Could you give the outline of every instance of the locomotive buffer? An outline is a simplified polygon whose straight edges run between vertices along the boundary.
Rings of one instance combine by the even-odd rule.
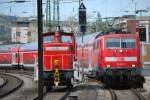
[[[60,82],[60,78],[59,65],[60,61],[59,60],[55,60],[55,65],[56,67],[54,75],[54,82],[55,86],[58,86]]]

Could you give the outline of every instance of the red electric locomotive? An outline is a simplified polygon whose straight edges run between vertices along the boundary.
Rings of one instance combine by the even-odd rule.
[[[145,80],[141,73],[142,65],[141,67],[140,56],[140,45],[139,36],[136,34],[124,34],[120,33],[116,34],[111,34],[111,32],[107,33],[108,34],[103,34],[99,32],[95,33],[90,35],[84,36],[84,42],[81,46],[81,38],[80,40],[78,39],[80,42],[80,44],[78,46],[78,57],[80,60],[80,66],[83,67],[84,67],[86,74],[88,71],[88,74],[98,78],[99,79],[103,82],[110,84],[117,83],[124,83],[137,85],[142,87]]]

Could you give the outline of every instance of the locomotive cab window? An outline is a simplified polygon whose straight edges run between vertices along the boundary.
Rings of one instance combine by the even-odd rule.
[[[53,42],[54,40],[54,35],[47,35],[49,36],[44,36],[43,41],[44,43]]]
[[[110,38],[106,39],[106,48],[120,48],[120,39],[118,38]]]
[[[68,35],[62,35],[61,38],[61,42],[66,43],[72,43],[72,37]]]
[[[106,48],[135,48],[136,46],[136,39],[130,38],[109,38],[107,39],[106,40]]]
[[[121,41],[121,48],[135,48],[136,44],[135,46],[136,40],[135,39],[127,38],[122,38]]]

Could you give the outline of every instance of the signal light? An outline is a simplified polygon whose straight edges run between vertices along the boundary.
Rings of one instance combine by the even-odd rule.
[[[110,65],[107,65],[107,68],[110,68]]]
[[[138,28],[139,35],[140,39],[140,41],[146,41],[146,28]]]
[[[134,63],[133,65],[132,63],[132,67],[135,67]]]

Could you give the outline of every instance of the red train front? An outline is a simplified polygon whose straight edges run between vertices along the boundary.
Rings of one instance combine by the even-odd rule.
[[[43,71],[44,69],[44,74],[45,84],[49,87],[53,85],[63,85],[72,86],[71,81],[73,78],[74,74],[73,67],[73,63],[75,62],[76,58],[76,50],[75,46],[76,46],[75,42],[75,38],[73,33],[54,32],[53,32],[49,33],[44,34],[43,38],[44,42],[44,66]]]
[[[83,62],[80,62],[82,66],[80,67],[87,66],[89,72],[96,77],[102,81],[109,84],[117,83],[138,84],[138,86],[143,86],[144,78],[141,74],[141,68],[142,70],[140,59],[140,44],[138,35],[134,34],[120,34],[122,33],[116,34],[109,34],[103,35],[98,33],[94,33],[97,35],[91,35],[93,39],[92,42],[85,42],[84,45],[83,49],[83,53],[81,56],[81,48],[79,51],[79,55],[82,61]],[[91,36],[87,36],[89,39],[90,37]],[[85,35],[85,38],[83,39],[87,39]],[[81,63],[84,62],[84,64]]]

